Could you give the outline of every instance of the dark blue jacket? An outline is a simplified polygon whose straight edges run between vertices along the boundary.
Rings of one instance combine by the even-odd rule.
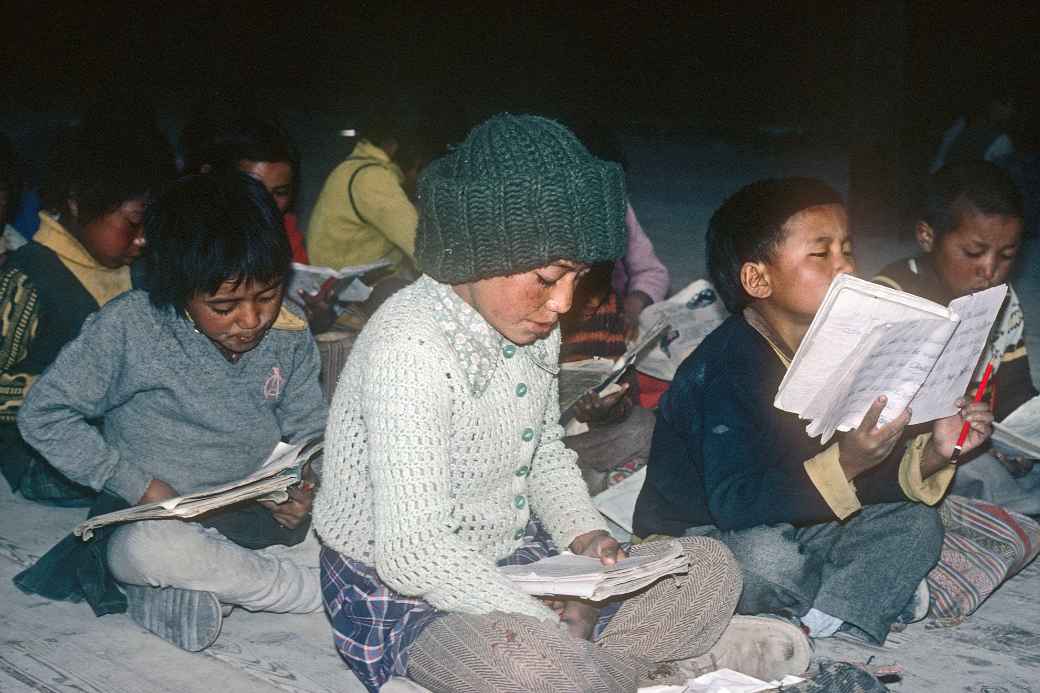
[[[803,526],[838,520],[811,481],[802,463],[826,449],[805,433],[806,421],[772,406],[786,367],[765,339],[740,315],[733,315],[707,337],[680,366],[669,389],[661,399],[645,481],[636,506],[634,531],[640,537],[655,533],[679,535],[688,527],[714,525],[725,531],[782,523]],[[907,500],[898,483],[898,468],[906,446],[900,443],[884,463],[855,479],[857,494],[863,505]]]

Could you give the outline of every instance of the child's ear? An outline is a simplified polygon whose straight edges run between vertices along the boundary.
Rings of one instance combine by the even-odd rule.
[[[926,253],[931,253],[935,245],[936,235],[933,228],[927,222],[919,221],[916,226],[915,231],[918,244]]]
[[[743,288],[752,298],[759,299],[768,298],[772,292],[771,284],[767,266],[764,262],[745,262],[741,268],[740,275],[740,280]]]

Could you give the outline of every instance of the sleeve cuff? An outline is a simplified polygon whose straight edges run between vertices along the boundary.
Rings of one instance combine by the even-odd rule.
[[[862,508],[853,483],[847,480],[839,461],[839,447],[836,442],[819,454],[803,463],[810,479],[824,500],[838,519],[843,520]]]
[[[955,475],[955,465],[948,465],[935,473],[927,479],[922,479],[921,466],[925,449],[931,438],[931,433],[919,435],[908,445],[899,466],[899,483],[904,494],[911,500],[923,503],[931,506],[937,504],[944,496]]]
[[[152,480],[151,476],[121,460],[117,464],[113,474],[104,486],[120,496],[132,505],[137,505]]]

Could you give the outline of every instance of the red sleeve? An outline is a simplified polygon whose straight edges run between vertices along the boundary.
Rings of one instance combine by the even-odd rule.
[[[284,225],[285,231],[291,246],[293,261],[304,264],[309,264],[308,256],[306,250],[302,233],[299,231],[296,214],[291,212],[284,215]]]

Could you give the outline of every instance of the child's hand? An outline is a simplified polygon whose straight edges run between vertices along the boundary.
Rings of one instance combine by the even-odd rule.
[[[574,416],[577,421],[593,425],[623,420],[627,415],[630,403],[627,397],[629,389],[629,384],[620,385],[620,389],[604,397],[600,397],[596,392],[590,391],[586,392],[574,405]]]
[[[276,521],[281,525],[289,529],[294,529],[301,525],[311,513],[314,495],[314,484],[309,485],[305,482],[286,488],[289,498],[280,504],[267,500],[258,501],[261,505],[269,510]]]
[[[839,460],[847,479],[851,480],[882,462],[892,451],[911,417],[911,412],[909,408],[887,424],[881,427],[877,427],[878,420],[887,402],[887,397],[883,396],[878,397],[865,414],[858,428],[840,435],[839,448]]]
[[[300,289],[298,294],[303,302],[305,314],[313,332],[317,333],[325,331],[335,320],[335,314],[332,306],[336,299],[335,291],[336,283],[335,278],[329,278],[313,296]]]
[[[574,554],[598,558],[602,564],[609,567],[615,565],[617,561],[624,559],[628,556],[616,540],[607,532],[603,530],[595,530],[581,535],[572,541],[569,548]]]
[[[956,401],[961,413],[937,420],[933,426],[932,444],[939,455],[947,460],[951,457],[964,422],[968,422],[970,426],[968,435],[962,447],[962,454],[966,454],[986,441],[992,433],[993,416],[988,403],[969,401],[964,397]]]
[[[138,502],[138,505],[160,502],[168,499],[177,497],[179,495],[174,488],[166,482],[159,479],[152,479],[145,492]]]

